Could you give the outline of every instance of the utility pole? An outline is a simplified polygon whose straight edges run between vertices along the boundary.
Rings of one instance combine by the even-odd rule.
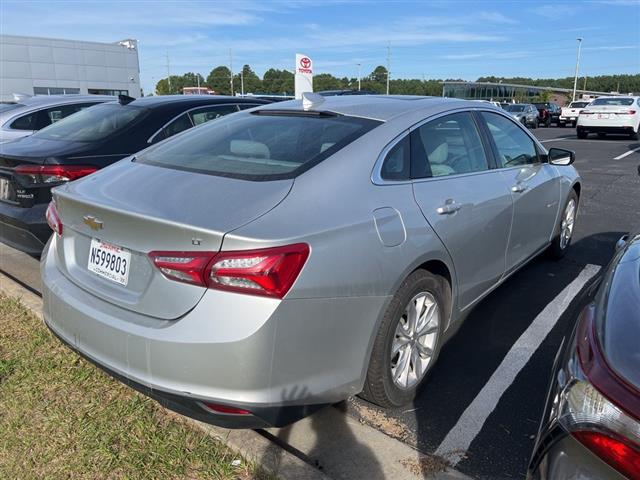
[[[168,84],[169,94],[173,93],[172,92],[170,75],[170,62],[169,58],[168,49],[166,53],[167,75]]]
[[[386,95],[389,95],[390,75],[390,64],[391,56],[390,41],[388,42],[387,53],[387,72],[386,91]]]
[[[362,90],[361,89],[361,63],[357,63],[356,65],[358,66],[358,91]]]
[[[198,73],[196,73],[197,83],[198,90],[198,94],[200,94],[200,74]]]
[[[583,39],[579,36],[577,39],[578,42],[578,46],[576,64],[574,82],[572,101],[575,101],[576,92],[578,75],[579,71],[579,67],[581,48],[581,44]]]
[[[230,47],[229,52],[229,60],[230,80],[230,95],[232,95],[232,97],[234,93],[233,78],[233,57],[232,50]]]
[[[241,88],[241,95],[244,96],[244,87],[243,74],[243,70],[244,70],[243,68],[240,72]]]

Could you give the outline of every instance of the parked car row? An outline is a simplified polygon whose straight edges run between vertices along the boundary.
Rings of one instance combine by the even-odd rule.
[[[12,127],[26,115],[49,117],[52,112],[64,107],[81,111],[38,131],[15,141],[0,144],[0,241],[29,253],[39,255],[51,233],[45,219],[45,211],[51,198],[51,188],[68,181],[75,180],[192,127],[230,113],[267,103],[263,100],[216,96],[178,95],[171,96],[146,97],[137,100],[122,96],[119,101],[113,101],[113,97],[98,98],[93,102],[104,102],[89,108],[83,108],[91,105],[88,98],[65,99],[64,104],[28,113],[21,112],[11,124]],[[47,103],[39,99],[37,105]]]

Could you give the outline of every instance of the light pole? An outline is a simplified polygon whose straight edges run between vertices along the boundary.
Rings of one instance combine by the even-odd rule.
[[[358,66],[358,91],[362,90],[361,89],[361,63],[357,63],[356,65]]]
[[[577,82],[579,70],[579,66],[581,50],[581,43],[583,39],[580,37],[577,38],[578,44],[578,46],[576,64],[574,82],[573,92],[572,97],[572,101],[575,101],[576,94]]]

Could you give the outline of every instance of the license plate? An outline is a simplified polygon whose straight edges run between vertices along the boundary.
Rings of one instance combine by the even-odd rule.
[[[4,178],[0,178],[0,200],[5,200],[9,199],[10,194],[9,196],[10,183],[8,179]]]
[[[607,119],[609,118],[609,114],[598,114],[598,119]]]
[[[88,270],[100,276],[109,280],[125,286],[127,285],[131,261],[131,255],[130,251],[121,247],[96,239],[91,239],[88,262]]]

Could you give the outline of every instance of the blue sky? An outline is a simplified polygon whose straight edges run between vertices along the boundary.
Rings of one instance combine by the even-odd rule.
[[[581,74],[590,76],[617,73],[640,73],[640,0],[586,0],[569,2],[517,1],[398,1],[376,2],[337,0],[307,0],[165,1],[161,0],[120,2],[3,0],[0,4],[0,29],[2,33],[112,42],[125,38],[138,38],[142,85],[146,92],[167,73],[165,53],[169,54],[172,75],[194,70],[206,76],[213,66],[229,63],[229,48],[233,50],[234,71],[249,63],[260,76],[270,67],[293,69],[294,53],[301,52],[313,57],[316,73],[355,77],[360,63],[364,75],[386,62],[387,44],[391,46],[391,78],[459,78],[473,80],[480,76],[566,77],[574,74],[577,37],[583,37]]]

